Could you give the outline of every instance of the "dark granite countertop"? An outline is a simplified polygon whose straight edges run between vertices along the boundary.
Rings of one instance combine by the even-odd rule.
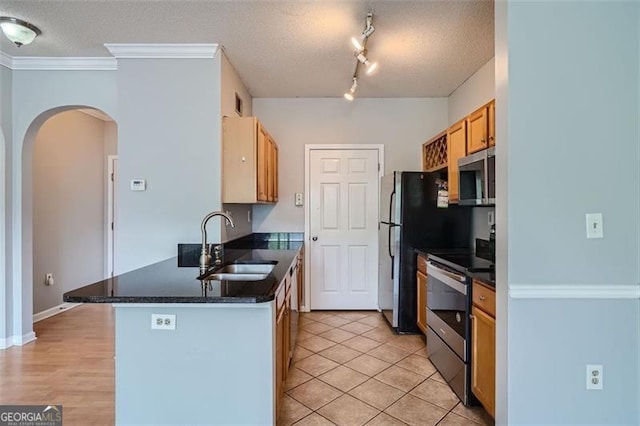
[[[225,244],[224,253],[224,262],[243,261],[257,262],[274,261],[278,263],[266,279],[258,281],[209,281],[206,285],[198,279],[199,271],[197,260],[199,253],[197,245],[182,245],[178,256],[65,293],[63,298],[65,302],[85,303],[259,303],[273,300],[279,284],[289,272],[293,262],[302,245],[302,241],[264,241],[255,243],[259,248],[252,248],[248,239],[239,248],[233,248],[234,244]]]
[[[479,281],[486,285],[495,289],[496,284],[495,283],[495,272],[470,272],[469,275],[472,279]]]

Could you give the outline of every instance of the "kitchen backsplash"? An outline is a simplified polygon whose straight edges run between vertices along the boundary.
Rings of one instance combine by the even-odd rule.
[[[475,249],[475,239],[478,238],[486,240],[490,239],[489,213],[493,213],[495,221],[495,207],[474,207],[472,215],[472,233],[471,237],[470,246]]]

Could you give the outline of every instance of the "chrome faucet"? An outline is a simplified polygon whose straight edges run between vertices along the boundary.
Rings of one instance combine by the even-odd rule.
[[[207,271],[211,264],[212,257],[209,252],[207,241],[206,225],[209,220],[210,219],[215,216],[223,216],[233,229],[235,226],[232,219],[227,213],[220,211],[215,211],[206,215],[201,223],[202,243],[201,254],[199,259],[200,273],[203,274]],[[215,250],[216,260],[216,265],[221,264],[221,254],[222,246],[216,246]]]

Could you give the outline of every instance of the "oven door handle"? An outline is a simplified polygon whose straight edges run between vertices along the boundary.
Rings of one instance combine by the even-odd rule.
[[[431,262],[427,262],[428,267],[432,268],[440,273],[445,275],[454,280],[462,282],[466,282],[466,278],[465,276],[456,274],[445,270],[440,268],[433,263]]]
[[[467,292],[466,277],[447,271],[442,269],[430,262],[428,262],[427,275],[439,281],[445,285],[466,296]]]

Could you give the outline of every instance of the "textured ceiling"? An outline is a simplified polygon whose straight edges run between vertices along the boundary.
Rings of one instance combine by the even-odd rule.
[[[140,0],[134,1],[112,0],[1,0],[0,15],[18,17],[36,25],[43,31],[33,44],[18,49],[1,36],[0,49],[11,56],[110,56],[103,43],[219,43],[254,97],[340,97],[349,88],[355,64],[350,38],[363,30],[366,12],[373,12],[375,31],[368,43],[369,58],[379,62],[379,68],[372,77],[361,74],[357,97],[418,97],[447,96],[494,55],[494,29],[493,1],[479,0],[455,1],[277,1],[273,0],[235,1],[187,0],[180,1]]]

